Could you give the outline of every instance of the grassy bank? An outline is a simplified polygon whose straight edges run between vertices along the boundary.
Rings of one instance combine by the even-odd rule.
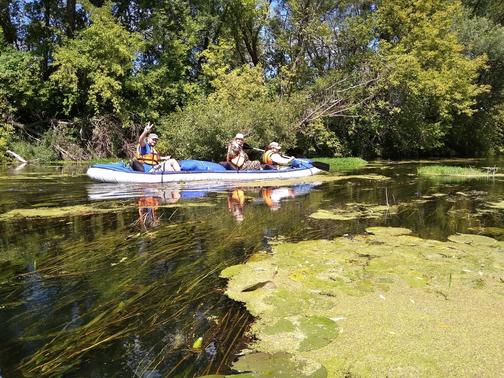
[[[475,177],[480,177],[492,176],[492,174],[483,171],[479,169],[470,167],[448,166],[437,165],[435,166],[427,166],[418,168],[417,173],[423,176],[452,176]]]
[[[368,164],[366,160],[357,157],[335,158],[317,157],[312,159],[313,161],[317,161],[325,163],[330,164],[331,169],[329,170],[332,172],[343,172],[356,169],[362,168]]]

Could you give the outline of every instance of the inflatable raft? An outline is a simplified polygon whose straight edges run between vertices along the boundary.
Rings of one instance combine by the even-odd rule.
[[[269,180],[288,179],[305,177],[315,175],[322,171],[314,166],[309,160],[296,160],[292,167],[276,170],[253,170],[245,171],[227,170],[222,166],[216,163],[194,160],[183,160],[179,162],[182,170],[178,172],[165,172],[147,173],[135,171],[127,164],[123,162],[104,164],[96,164],[90,167],[87,171],[87,175],[94,180],[113,183],[166,183],[200,181],[235,181],[258,180]]]

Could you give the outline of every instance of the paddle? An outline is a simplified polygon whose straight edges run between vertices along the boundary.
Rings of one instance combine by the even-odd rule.
[[[326,163],[314,161],[310,161],[313,166],[318,169],[329,172],[330,170],[330,165]],[[243,148],[260,152],[265,152],[265,150],[257,148],[251,146],[246,143],[244,143],[243,146]],[[290,158],[289,156],[281,155],[282,157],[286,158]]]

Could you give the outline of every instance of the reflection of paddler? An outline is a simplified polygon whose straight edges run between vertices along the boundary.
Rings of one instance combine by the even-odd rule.
[[[140,222],[145,229],[149,227],[156,227],[159,223],[156,212],[158,205],[159,207],[159,202],[157,198],[153,197],[141,197],[138,201]]]
[[[262,189],[262,197],[264,202],[270,209],[274,211],[280,209],[280,201],[284,198],[295,197],[295,192],[290,188],[274,188],[268,187]]]
[[[243,210],[245,203],[245,194],[243,190],[239,189],[234,189],[228,196],[228,209],[233,215],[238,222],[243,221],[244,217]]]
[[[262,191],[262,195],[264,202],[268,207],[272,208],[273,206],[273,202],[271,198],[272,192],[273,192],[273,188],[263,188]]]
[[[179,190],[166,190],[162,192],[163,196],[163,200],[168,203],[175,203],[181,198],[181,194]]]
[[[244,206],[245,200],[245,195],[244,191],[240,189],[237,189],[232,192],[231,197],[232,201],[238,204],[242,207]]]

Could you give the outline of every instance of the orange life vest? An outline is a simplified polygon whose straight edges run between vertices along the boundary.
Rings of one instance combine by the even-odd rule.
[[[141,197],[138,201],[139,208],[140,207],[145,207],[150,208],[154,207],[159,206],[159,201],[154,197]]]
[[[272,155],[275,153],[272,150],[268,150],[263,153],[261,160],[263,164],[268,164],[270,165],[275,164],[272,159]]]
[[[154,147],[150,146],[150,152],[146,154],[142,155],[141,152],[141,147],[138,143],[137,148],[136,159],[141,163],[151,165],[156,165],[160,163],[161,161],[161,155],[156,151]]]
[[[273,206],[273,202],[271,197],[273,190],[272,188],[263,188],[262,195],[264,202],[267,206],[271,208]]]

